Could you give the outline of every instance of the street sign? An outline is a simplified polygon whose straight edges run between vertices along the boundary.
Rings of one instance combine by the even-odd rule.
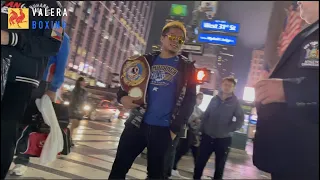
[[[207,31],[215,31],[231,33],[239,33],[240,29],[240,24],[236,23],[232,23],[222,20],[203,20],[200,25],[201,29]]]
[[[171,16],[183,16],[183,17],[187,16],[187,5],[176,4],[172,4],[171,6],[170,13]]]
[[[198,42],[201,43],[210,43],[214,44],[223,45],[235,46],[237,43],[237,37],[233,36],[221,35],[217,34],[201,33],[198,36]]]
[[[203,48],[202,44],[184,44],[181,49],[182,51],[189,52],[195,54],[202,54],[203,52]]]

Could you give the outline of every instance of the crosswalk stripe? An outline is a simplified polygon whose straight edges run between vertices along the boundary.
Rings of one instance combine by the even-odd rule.
[[[73,140],[89,140],[87,141],[94,140],[106,140],[104,141],[110,140],[117,141],[121,138],[118,137],[110,136],[92,135],[74,135],[73,138]]]
[[[106,123],[103,123],[92,121],[89,122],[95,124],[100,125],[111,128],[112,129],[120,129],[111,125],[107,125]]]
[[[80,125],[77,129],[84,130],[95,130],[84,125]]]
[[[98,135],[112,135],[109,133],[105,132],[101,130],[96,130],[80,129],[76,129],[78,130],[74,131],[74,134],[77,135],[83,134]]]
[[[48,172],[40,170],[30,167],[27,170],[21,178],[25,179],[26,178],[33,178],[50,177],[50,179],[68,179],[65,177],[61,176]],[[5,179],[15,179],[15,177],[11,177],[10,175]]]
[[[103,167],[108,169],[111,170],[113,162],[114,162],[114,158],[110,156],[104,155],[90,155],[91,157],[82,155],[78,153],[72,152],[66,158],[74,159],[75,160],[88,163],[93,164],[97,166]],[[127,175],[138,179],[145,179],[146,177],[146,167],[141,165],[135,164],[133,164],[132,169],[130,169]],[[93,157],[97,157],[95,158],[91,158]]]
[[[108,160],[106,161],[114,162],[115,158],[107,155],[89,155],[100,159]],[[145,166],[134,163],[133,162],[132,168],[140,171],[147,172],[147,167]]]
[[[77,145],[83,145],[91,147],[97,149],[105,149],[109,150],[113,149],[117,149],[118,145],[118,143],[116,142],[76,142]]]
[[[66,161],[68,160],[57,159],[49,165],[47,167],[64,172],[89,179],[105,179],[107,178],[109,174],[107,171],[107,169],[103,171],[98,169],[83,165],[74,162]],[[39,160],[34,158],[31,158],[31,162],[37,164],[38,164]],[[91,161],[87,160],[84,162],[87,163]]]

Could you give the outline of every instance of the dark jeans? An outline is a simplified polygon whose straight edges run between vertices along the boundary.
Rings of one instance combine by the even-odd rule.
[[[215,152],[215,168],[214,179],[222,179],[225,165],[228,155],[229,151],[229,147],[231,144],[231,137],[223,138],[212,138],[209,136],[205,134],[202,135],[201,143],[199,149],[198,156],[195,167],[194,174],[194,179],[201,179],[202,174],[207,162],[209,159],[212,153]]]
[[[172,145],[169,147],[165,158],[164,169],[164,175],[165,179],[167,179],[171,176],[171,172],[173,168],[174,164],[174,160],[176,155],[176,150],[180,140],[182,139],[177,136],[173,141]]]
[[[193,136],[192,132],[188,130],[187,137],[188,138],[181,138],[178,146],[176,152],[176,156],[175,154],[173,169],[176,170],[177,170],[177,165],[180,160],[182,157],[183,156],[188,153],[189,149],[191,149],[194,160],[194,164],[195,166],[198,152],[198,147],[196,147],[192,145],[193,141],[192,136]]]
[[[19,83],[7,82],[6,87],[1,104],[1,179],[5,178],[10,166],[13,159],[16,143],[18,131],[19,126],[18,125],[23,119],[25,110],[30,100],[31,94],[33,88],[29,84],[23,83]]]
[[[164,171],[164,161],[167,150],[171,146],[172,142],[169,127],[165,127],[153,126],[142,123],[140,128],[138,128],[128,122],[120,138],[116,156],[115,160],[113,164],[109,179],[125,179],[127,172],[128,172],[137,156],[147,147],[148,152],[147,155],[147,163],[148,179],[163,179]]]

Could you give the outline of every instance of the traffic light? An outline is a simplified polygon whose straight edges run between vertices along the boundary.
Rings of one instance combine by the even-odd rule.
[[[209,70],[205,68],[198,68],[200,69],[196,69],[196,80],[197,84],[203,84],[205,82],[209,82],[210,80],[210,70]]]

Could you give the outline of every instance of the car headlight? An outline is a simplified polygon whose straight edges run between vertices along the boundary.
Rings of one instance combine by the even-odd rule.
[[[123,115],[128,117],[130,114],[128,113],[123,113],[125,114]]]
[[[85,105],[83,108],[83,110],[88,111],[92,108],[88,105]]]
[[[64,101],[63,104],[65,105],[69,105],[71,103],[68,101]]]

